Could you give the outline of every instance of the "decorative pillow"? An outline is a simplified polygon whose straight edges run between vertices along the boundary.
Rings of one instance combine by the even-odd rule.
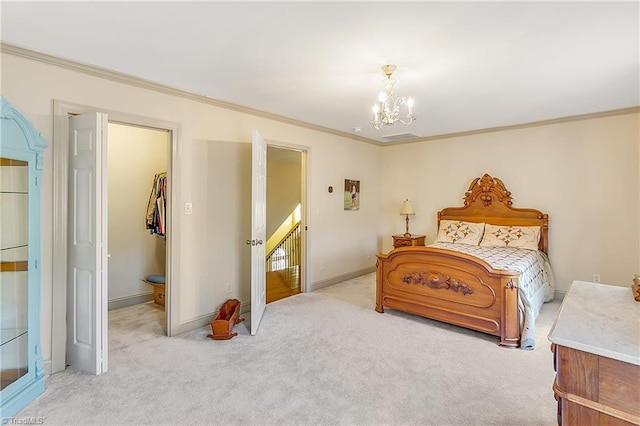
[[[533,250],[538,250],[538,246],[540,238],[540,227],[536,226],[529,227],[521,226],[498,226],[486,224],[483,238],[479,245],[482,246],[511,247],[523,248]]]
[[[479,223],[459,221],[445,220],[441,220],[437,237],[435,242],[440,242],[455,243],[471,245],[478,245],[482,238],[485,225],[484,223]]]

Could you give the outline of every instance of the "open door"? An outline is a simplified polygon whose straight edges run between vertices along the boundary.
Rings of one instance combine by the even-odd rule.
[[[266,142],[255,129],[252,135],[252,227],[250,245],[251,243],[251,335],[256,334],[266,306],[265,258],[266,226],[266,179],[267,155]]]
[[[106,145],[108,116],[102,112],[69,117],[69,140],[68,237],[67,330],[67,363],[83,372],[96,375],[104,373],[108,370],[107,355],[107,223],[103,213],[106,209],[106,181],[103,177],[103,168],[106,157]]]

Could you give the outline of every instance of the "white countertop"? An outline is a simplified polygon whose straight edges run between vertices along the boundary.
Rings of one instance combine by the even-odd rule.
[[[580,281],[574,281],[564,299],[556,319],[548,336],[549,340],[555,344],[637,365],[640,365],[640,302],[635,301],[632,292],[631,286],[624,287]]]

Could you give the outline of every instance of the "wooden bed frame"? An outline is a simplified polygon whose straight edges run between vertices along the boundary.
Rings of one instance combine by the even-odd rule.
[[[376,311],[383,314],[385,307],[415,314],[490,334],[500,336],[500,346],[516,348],[520,346],[520,329],[518,307],[518,288],[519,272],[495,270],[482,260],[469,255],[431,247],[401,247],[384,254],[377,254]],[[539,226],[541,235],[539,245],[541,251],[548,253],[548,215],[534,209],[512,208],[512,196],[500,179],[485,175],[472,181],[464,197],[464,206],[446,208],[438,212],[438,228],[441,220],[461,220],[471,222],[482,222],[494,225]]]

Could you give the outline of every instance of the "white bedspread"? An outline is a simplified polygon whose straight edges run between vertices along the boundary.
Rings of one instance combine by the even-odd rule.
[[[435,243],[430,246],[468,254],[483,260],[493,268],[499,270],[508,270],[520,272],[518,287],[521,335],[521,349],[533,349],[535,345],[535,321],[543,303],[553,300],[554,294],[554,281],[551,266],[548,258],[545,253],[539,251],[508,247],[490,247],[448,243]]]

